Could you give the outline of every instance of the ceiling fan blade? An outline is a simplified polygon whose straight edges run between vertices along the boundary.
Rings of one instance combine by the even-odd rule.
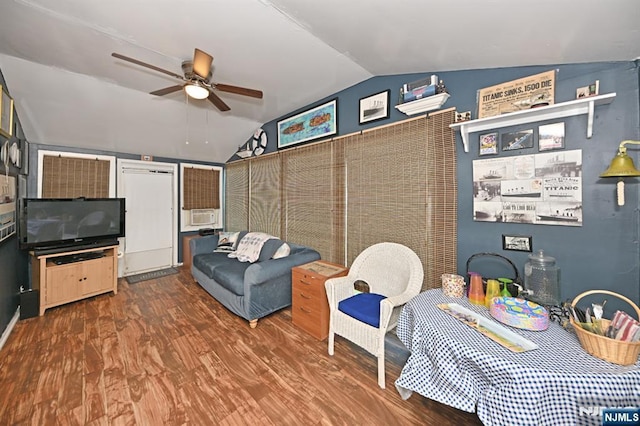
[[[175,85],[177,86],[173,86],[151,92],[149,93],[157,96],[161,96],[169,94],[177,91],[182,89],[185,85]]]
[[[208,97],[208,100],[213,104],[221,111],[229,111],[230,107],[220,98],[214,93],[212,92],[211,91]]]
[[[258,90],[223,84],[214,84],[214,87],[218,90],[225,92],[233,93],[241,95],[248,96],[260,99],[264,98],[263,97],[263,92]]]
[[[184,81],[184,77],[175,73],[138,60],[133,58],[128,57],[114,52],[112,55],[114,57],[120,59],[151,69],[168,75],[179,79]]]
[[[213,60],[212,56],[201,50],[196,48],[194,53],[193,68],[193,72],[202,78],[207,79],[211,70],[211,65]]]

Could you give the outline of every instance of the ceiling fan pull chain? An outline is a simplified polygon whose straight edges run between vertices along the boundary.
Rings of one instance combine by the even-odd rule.
[[[206,127],[205,140],[205,144],[208,144],[208,140],[209,124],[209,113],[208,109],[205,110],[206,118]]]
[[[188,102],[189,96],[185,94],[185,99],[186,123],[186,131],[185,144],[188,145],[189,143],[189,117],[188,110],[189,100]]]

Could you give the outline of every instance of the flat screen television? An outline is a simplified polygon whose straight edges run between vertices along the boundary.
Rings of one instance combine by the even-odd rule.
[[[20,214],[19,239],[21,248],[39,251],[64,251],[78,246],[87,247],[113,244],[117,244],[117,238],[125,236],[125,198],[24,198],[21,203]]]

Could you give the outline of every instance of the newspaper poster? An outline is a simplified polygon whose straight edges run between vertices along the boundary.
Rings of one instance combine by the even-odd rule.
[[[477,116],[479,119],[522,110],[545,105],[550,105],[554,103],[555,83],[555,70],[551,70],[546,72],[503,83],[478,90],[477,98],[478,108],[478,112]]]
[[[475,221],[520,223],[571,226],[582,226],[582,178],[581,174],[582,162],[581,150],[559,152],[476,160],[473,161],[473,204]]]

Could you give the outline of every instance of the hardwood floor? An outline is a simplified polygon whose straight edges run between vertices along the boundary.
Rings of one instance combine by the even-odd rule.
[[[336,338],[335,356],[327,356],[327,341],[318,341],[292,325],[289,308],[260,320],[256,329],[250,329],[247,322],[230,313],[193,281],[189,273],[184,271],[179,274],[131,285],[121,278],[118,295],[108,294],[47,310],[45,316],[19,321],[0,353],[0,424],[65,425],[179,425],[183,424],[200,425],[385,425],[436,424],[440,426],[481,424],[476,415],[459,411],[415,394],[404,402],[393,385],[401,370],[401,364],[391,354],[387,362],[387,390],[377,387],[375,358],[340,337]]]

